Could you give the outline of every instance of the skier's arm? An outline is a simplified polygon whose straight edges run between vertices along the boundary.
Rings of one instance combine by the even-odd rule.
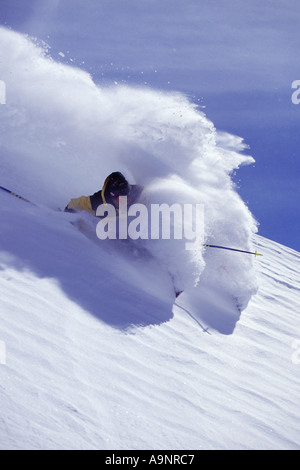
[[[66,205],[65,211],[68,212],[80,211],[84,210],[93,214],[95,214],[92,208],[90,197],[86,196],[82,196],[80,197],[75,199],[71,199],[71,200],[67,206]]]

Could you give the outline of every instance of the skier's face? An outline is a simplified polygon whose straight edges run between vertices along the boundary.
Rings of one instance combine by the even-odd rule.
[[[111,180],[108,185],[108,188],[109,194],[111,197],[112,198],[116,198],[121,195],[127,195],[128,191],[128,184],[126,181],[112,180]]]
[[[126,196],[128,193],[128,184],[125,179],[125,181],[115,180],[113,179],[109,181],[107,189],[108,196],[111,203],[117,208],[119,207],[119,197],[122,196]]]

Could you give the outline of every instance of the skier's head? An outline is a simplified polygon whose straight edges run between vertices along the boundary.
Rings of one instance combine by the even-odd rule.
[[[130,190],[130,187],[125,177],[119,172],[112,172],[106,179],[103,188],[104,196],[107,203],[111,203],[115,204],[120,196],[127,196]]]

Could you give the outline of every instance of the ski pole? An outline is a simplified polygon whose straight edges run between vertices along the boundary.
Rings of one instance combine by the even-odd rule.
[[[216,245],[204,244],[202,245],[205,247],[207,247],[221,249],[233,251],[238,252],[255,255],[255,257],[260,256],[264,256],[256,251],[254,252],[252,252],[244,250],[233,248],[221,246]]]
[[[32,202],[17,194],[4,187],[0,186],[0,190],[4,191],[15,197],[24,201],[28,203],[32,204]]]

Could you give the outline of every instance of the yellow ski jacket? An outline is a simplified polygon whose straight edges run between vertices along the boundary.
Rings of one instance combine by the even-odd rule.
[[[94,214],[94,212],[92,208],[91,201],[89,196],[81,196],[81,197],[73,199],[72,198],[65,210],[70,212],[75,211],[80,211],[84,210]]]

